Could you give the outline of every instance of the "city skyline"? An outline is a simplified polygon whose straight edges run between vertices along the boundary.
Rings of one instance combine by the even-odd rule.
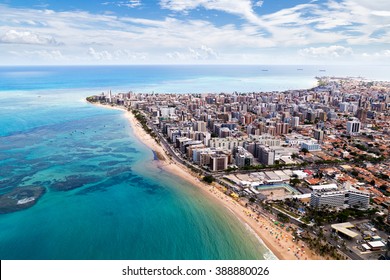
[[[0,30],[1,65],[17,65],[132,64],[300,64],[340,64],[365,65],[386,64],[390,63],[390,5],[389,1],[347,0],[331,1],[319,0],[265,1],[187,0],[168,0],[152,1],[140,0],[118,1],[51,1],[8,0],[0,2],[0,10],[2,15]]]

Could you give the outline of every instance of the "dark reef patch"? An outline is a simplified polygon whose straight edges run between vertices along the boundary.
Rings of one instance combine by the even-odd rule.
[[[108,175],[106,176],[115,176],[128,172],[126,173],[132,172],[132,168],[129,166],[122,166],[124,167],[115,168],[108,170],[106,174]]]
[[[127,172],[123,173],[123,172],[119,174],[114,176],[108,177],[108,179],[99,183],[82,189],[75,194],[80,195],[86,195],[90,193],[97,192],[102,192],[107,191],[107,189],[122,183],[123,182],[129,182],[133,179],[135,175],[131,172]],[[131,185],[129,186],[133,187],[135,186]]]
[[[115,153],[130,153],[135,154],[140,152],[136,149],[131,147],[125,146],[123,147],[119,147],[112,149],[112,152]]]
[[[18,187],[14,189],[10,192],[0,196],[0,214],[10,213],[28,208],[34,205],[45,192],[46,191],[44,187],[34,186],[30,186],[28,187]]]
[[[94,176],[73,175],[72,175],[65,177],[65,180],[56,180],[51,184],[50,188],[60,191],[67,191],[82,187],[87,184],[89,184],[97,182],[101,180],[101,178]]]
[[[113,166],[124,163],[124,161],[118,161],[112,160],[114,161],[105,161],[98,164],[100,166]]]
[[[12,176],[13,177],[7,178],[0,180],[0,186],[14,187],[12,188],[19,186],[22,182],[26,175],[24,174],[20,174],[22,175],[14,175]],[[1,190],[2,187],[0,187]]]

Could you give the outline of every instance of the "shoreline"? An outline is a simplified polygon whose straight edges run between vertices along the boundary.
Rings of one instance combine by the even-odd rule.
[[[230,197],[220,191],[221,186],[214,182],[211,186],[201,181],[201,178],[186,167],[170,159],[169,158],[164,148],[159,144],[147,133],[143,129],[138,121],[131,112],[119,107],[99,104],[95,103],[90,104],[107,109],[111,109],[123,111],[125,116],[133,130],[135,137],[160,157],[156,162],[157,167],[167,172],[179,177],[196,187],[211,199],[218,203],[232,213],[247,229],[250,234],[254,234],[258,241],[275,256],[278,260],[296,260],[300,259],[307,260],[324,259],[315,254],[304,245],[302,241],[292,242],[292,234],[277,226],[266,216],[256,214],[250,209],[245,207]]]

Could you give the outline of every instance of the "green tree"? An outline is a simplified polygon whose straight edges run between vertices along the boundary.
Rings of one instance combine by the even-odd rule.
[[[309,152],[307,148],[303,148],[302,147],[301,152],[303,152],[305,155]]]
[[[286,223],[289,222],[289,218],[286,214],[282,213],[278,213],[277,216],[279,221],[284,222],[282,223]]]
[[[209,184],[210,184],[216,179],[211,175],[207,175],[203,177],[203,181],[204,181]]]
[[[290,179],[290,184],[294,186],[299,185],[301,183],[300,179],[296,178],[292,178],[294,179]]]

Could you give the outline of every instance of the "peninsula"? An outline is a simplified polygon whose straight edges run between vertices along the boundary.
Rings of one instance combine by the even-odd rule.
[[[377,259],[386,256],[390,224],[390,167],[389,155],[390,111],[390,83],[353,78],[319,77],[317,86],[311,89],[279,92],[200,94],[184,94],[104,93],[86,98],[89,102],[110,108],[124,110],[136,136],[153,151],[158,159],[158,166],[188,181],[233,212],[238,218],[250,227],[279,259]]]

